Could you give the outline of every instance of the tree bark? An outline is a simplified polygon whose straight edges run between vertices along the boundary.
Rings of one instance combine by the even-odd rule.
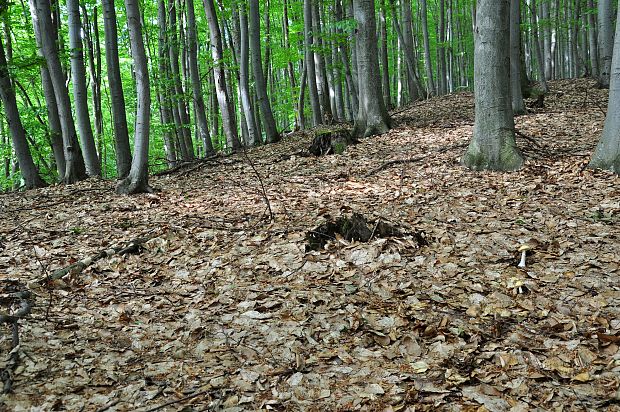
[[[194,0],[186,0],[187,31],[188,51],[188,59],[189,69],[192,87],[195,118],[197,126],[198,136],[198,140],[202,142],[205,150],[205,155],[210,155],[214,153],[214,150],[209,132],[205,106],[202,90],[201,80],[198,66],[197,49],[196,21],[195,17]]]
[[[514,121],[510,96],[510,85],[509,81],[510,65],[509,53],[510,39],[509,30],[510,0],[478,0],[476,15],[478,24],[475,29],[474,64],[475,102],[475,121],[473,138],[463,158],[463,164],[474,170],[495,170],[510,171],[519,169],[524,161],[516,146],[514,135]]]
[[[354,17],[357,22],[357,61],[359,85],[359,108],[355,123],[354,129],[352,133],[354,137],[364,137],[386,133],[391,128],[391,121],[383,102],[379,68],[376,31],[375,12],[374,0],[354,0]]]
[[[249,72],[249,30],[246,4],[242,3],[239,6],[240,36],[240,60],[239,64],[240,70],[240,78],[239,83],[241,103],[247,126],[249,139],[247,143],[251,146],[257,145],[261,141],[259,129],[257,130],[255,122],[255,115],[250,93]]]
[[[313,126],[322,124],[324,120],[319,98],[319,93],[317,84],[316,69],[313,49],[314,45],[313,38],[312,11],[312,0],[303,0],[304,20],[304,44],[305,66],[307,73],[307,80],[309,92],[309,97],[313,115]]]
[[[30,0],[31,12],[33,19],[33,24],[37,24],[41,35],[41,51],[46,61],[52,82],[60,119],[63,139],[64,156],[66,166],[62,180],[68,184],[84,179],[86,175],[84,162],[77,138],[71,107],[71,103],[65,82],[65,78],[58,54],[52,21],[50,4],[49,0]]]
[[[435,95],[436,93],[435,83],[433,77],[433,72],[430,49],[430,43],[428,27],[427,8],[427,4],[426,0],[420,0],[421,22],[422,26],[424,47],[425,65],[429,94]]]
[[[105,42],[108,85],[111,102],[114,131],[115,157],[117,174],[117,178],[121,179],[127,176],[131,167],[131,152],[130,148],[124,95],[120,70],[118,47],[117,19],[113,0],[102,0],[104,23]]]
[[[34,163],[26,138],[26,134],[22,124],[13,87],[11,81],[8,69],[8,65],[4,49],[4,45],[0,38],[0,96],[5,109],[6,116],[12,138],[13,146],[19,163],[19,167],[24,181],[25,189],[37,188],[46,186],[46,184],[40,176],[38,171]]]
[[[389,74],[388,53],[387,44],[388,46],[387,35],[387,25],[385,0],[381,0],[380,7],[379,36],[380,34],[380,58],[382,70],[381,73],[381,79],[384,103],[386,110],[390,110],[392,108],[391,99]]]
[[[76,116],[79,136],[87,174],[90,176],[100,176],[100,165],[91,125],[88,104],[88,96],[86,84],[86,74],[83,53],[83,45],[81,35],[81,23],[78,0],[67,0],[67,9],[69,17],[69,42],[71,54],[71,69]]]
[[[212,57],[214,61],[214,74],[217,97],[222,117],[224,132],[227,138],[227,142],[233,151],[240,149],[240,142],[238,138],[237,124],[233,107],[228,91],[225,73],[223,57],[223,49],[220,28],[215,7],[213,0],[205,0],[203,1],[209,27],[211,45]]]
[[[277,128],[273,115],[271,104],[267,92],[267,87],[261,61],[260,30],[260,13],[258,0],[249,0],[249,46],[251,54],[255,83],[255,90],[260,106],[260,112],[263,122],[263,126],[265,130],[265,143],[273,143],[279,141],[280,137]]]
[[[610,84],[610,77],[612,61],[612,56],[614,44],[613,39],[613,12],[611,0],[598,0],[598,37],[599,71],[598,85],[602,88],[609,88]]]
[[[150,110],[151,98],[147,59],[142,34],[139,5],[138,0],[125,0],[125,5],[132,57],[134,65],[137,95],[137,106],[134,139],[134,151],[131,168],[129,175],[118,183],[116,190],[118,194],[130,194],[148,192],[153,191],[148,183],[148,158],[150,123]]]
[[[526,113],[521,86],[521,47],[520,24],[520,0],[510,0],[510,73],[512,107],[514,115],[521,115]]]
[[[600,75],[599,64],[598,48],[597,39],[597,28],[596,17],[593,12],[595,9],[593,2],[593,0],[588,0],[587,4],[589,13],[588,14],[588,31],[589,53],[589,58],[591,66],[592,76],[598,79],[599,73]]]
[[[609,170],[620,175],[620,7],[617,14],[614,45],[610,79],[609,96],[609,101],[605,123],[601,138],[597,146],[588,167]]]

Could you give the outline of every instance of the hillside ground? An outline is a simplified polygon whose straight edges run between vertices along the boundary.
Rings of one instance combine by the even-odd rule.
[[[611,174],[585,168],[601,132],[607,103],[605,91],[596,90],[591,80],[554,82],[545,106],[517,119],[517,142],[527,160],[522,170],[514,173],[472,172],[458,163],[473,128],[473,95],[465,93],[420,102],[394,113],[396,127],[386,135],[365,139],[342,154],[318,158],[299,155],[311,141],[310,133],[290,135],[280,144],[256,148],[243,154],[213,159],[150,180],[158,193],[128,197],[113,194],[114,182],[96,180],[26,192],[0,195],[0,288],[7,279],[19,279],[34,292],[32,315],[20,322],[19,360],[13,374],[13,392],[0,398],[0,410],[27,411],[377,410],[519,411],[620,410],[620,178]],[[336,234],[321,251],[306,251],[306,236],[324,221],[360,212],[375,230],[378,220],[399,228],[399,236],[375,237],[368,242],[350,241]],[[128,253],[111,255],[55,281],[44,280],[58,269],[136,239],[149,240]],[[538,242],[524,269],[517,267],[520,245],[533,239]],[[11,335],[6,325],[0,325],[1,368],[6,366]]]

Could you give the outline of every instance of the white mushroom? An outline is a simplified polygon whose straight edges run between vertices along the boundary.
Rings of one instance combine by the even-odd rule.
[[[534,239],[530,239],[530,240],[523,244],[518,248],[518,251],[521,252],[521,256],[520,261],[518,265],[519,268],[525,268],[526,266],[526,256],[527,252],[532,250],[536,248],[537,247],[539,243],[538,241]]]

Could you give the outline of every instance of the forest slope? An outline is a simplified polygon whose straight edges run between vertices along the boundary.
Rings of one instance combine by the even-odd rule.
[[[265,200],[255,173],[242,154],[219,159],[151,180],[157,194],[128,197],[114,195],[112,182],[95,181],[0,196],[0,275],[30,282],[109,247],[145,236],[151,238],[138,253],[103,258],[84,270],[40,288],[31,283],[37,299],[31,316],[21,323],[20,362],[15,374],[14,391],[0,402],[9,410],[26,410],[33,405],[45,410],[146,410],[179,401],[157,410],[259,410],[403,410],[401,406],[417,404],[416,410],[463,410],[483,404],[487,410],[620,410],[620,188],[618,176],[584,169],[602,128],[607,97],[588,80],[554,82],[545,109],[517,118],[518,142],[529,161],[516,173],[473,173],[458,163],[473,129],[473,97],[466,93],[420,102],[394,115],[398,126],[383,136],[364,140],[343,154],[318,158],[294,155],[311,142],[309,134],[297,134],[278,144],[249,150],[249,157],[262,178],[276,221],[268,222]],[[365,243],[337,238],[322,251],[305,253],[305,235],[327,218],[355,212],[391,223],[406,234]],[[516,267],[519,245],[533,238],[540,243],[523,271]],[[419,159],[376,171],[386,160]],[[412,232],[423,232],[429,245],[420,245]],[[8,334],[1,334],[2,352],[9,347]]]

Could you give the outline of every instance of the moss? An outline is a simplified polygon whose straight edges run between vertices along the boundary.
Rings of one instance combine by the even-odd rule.
[[[473,170],[479,171],[483,170],[514,171],[520,169],[523,163],[523,159],[517,148],[509,143],[511,142],[505,142],[501,149],[497,161],[487,154],[482,152],[477,144],[474,143],[469,146],[463,158],[463,164]]]

